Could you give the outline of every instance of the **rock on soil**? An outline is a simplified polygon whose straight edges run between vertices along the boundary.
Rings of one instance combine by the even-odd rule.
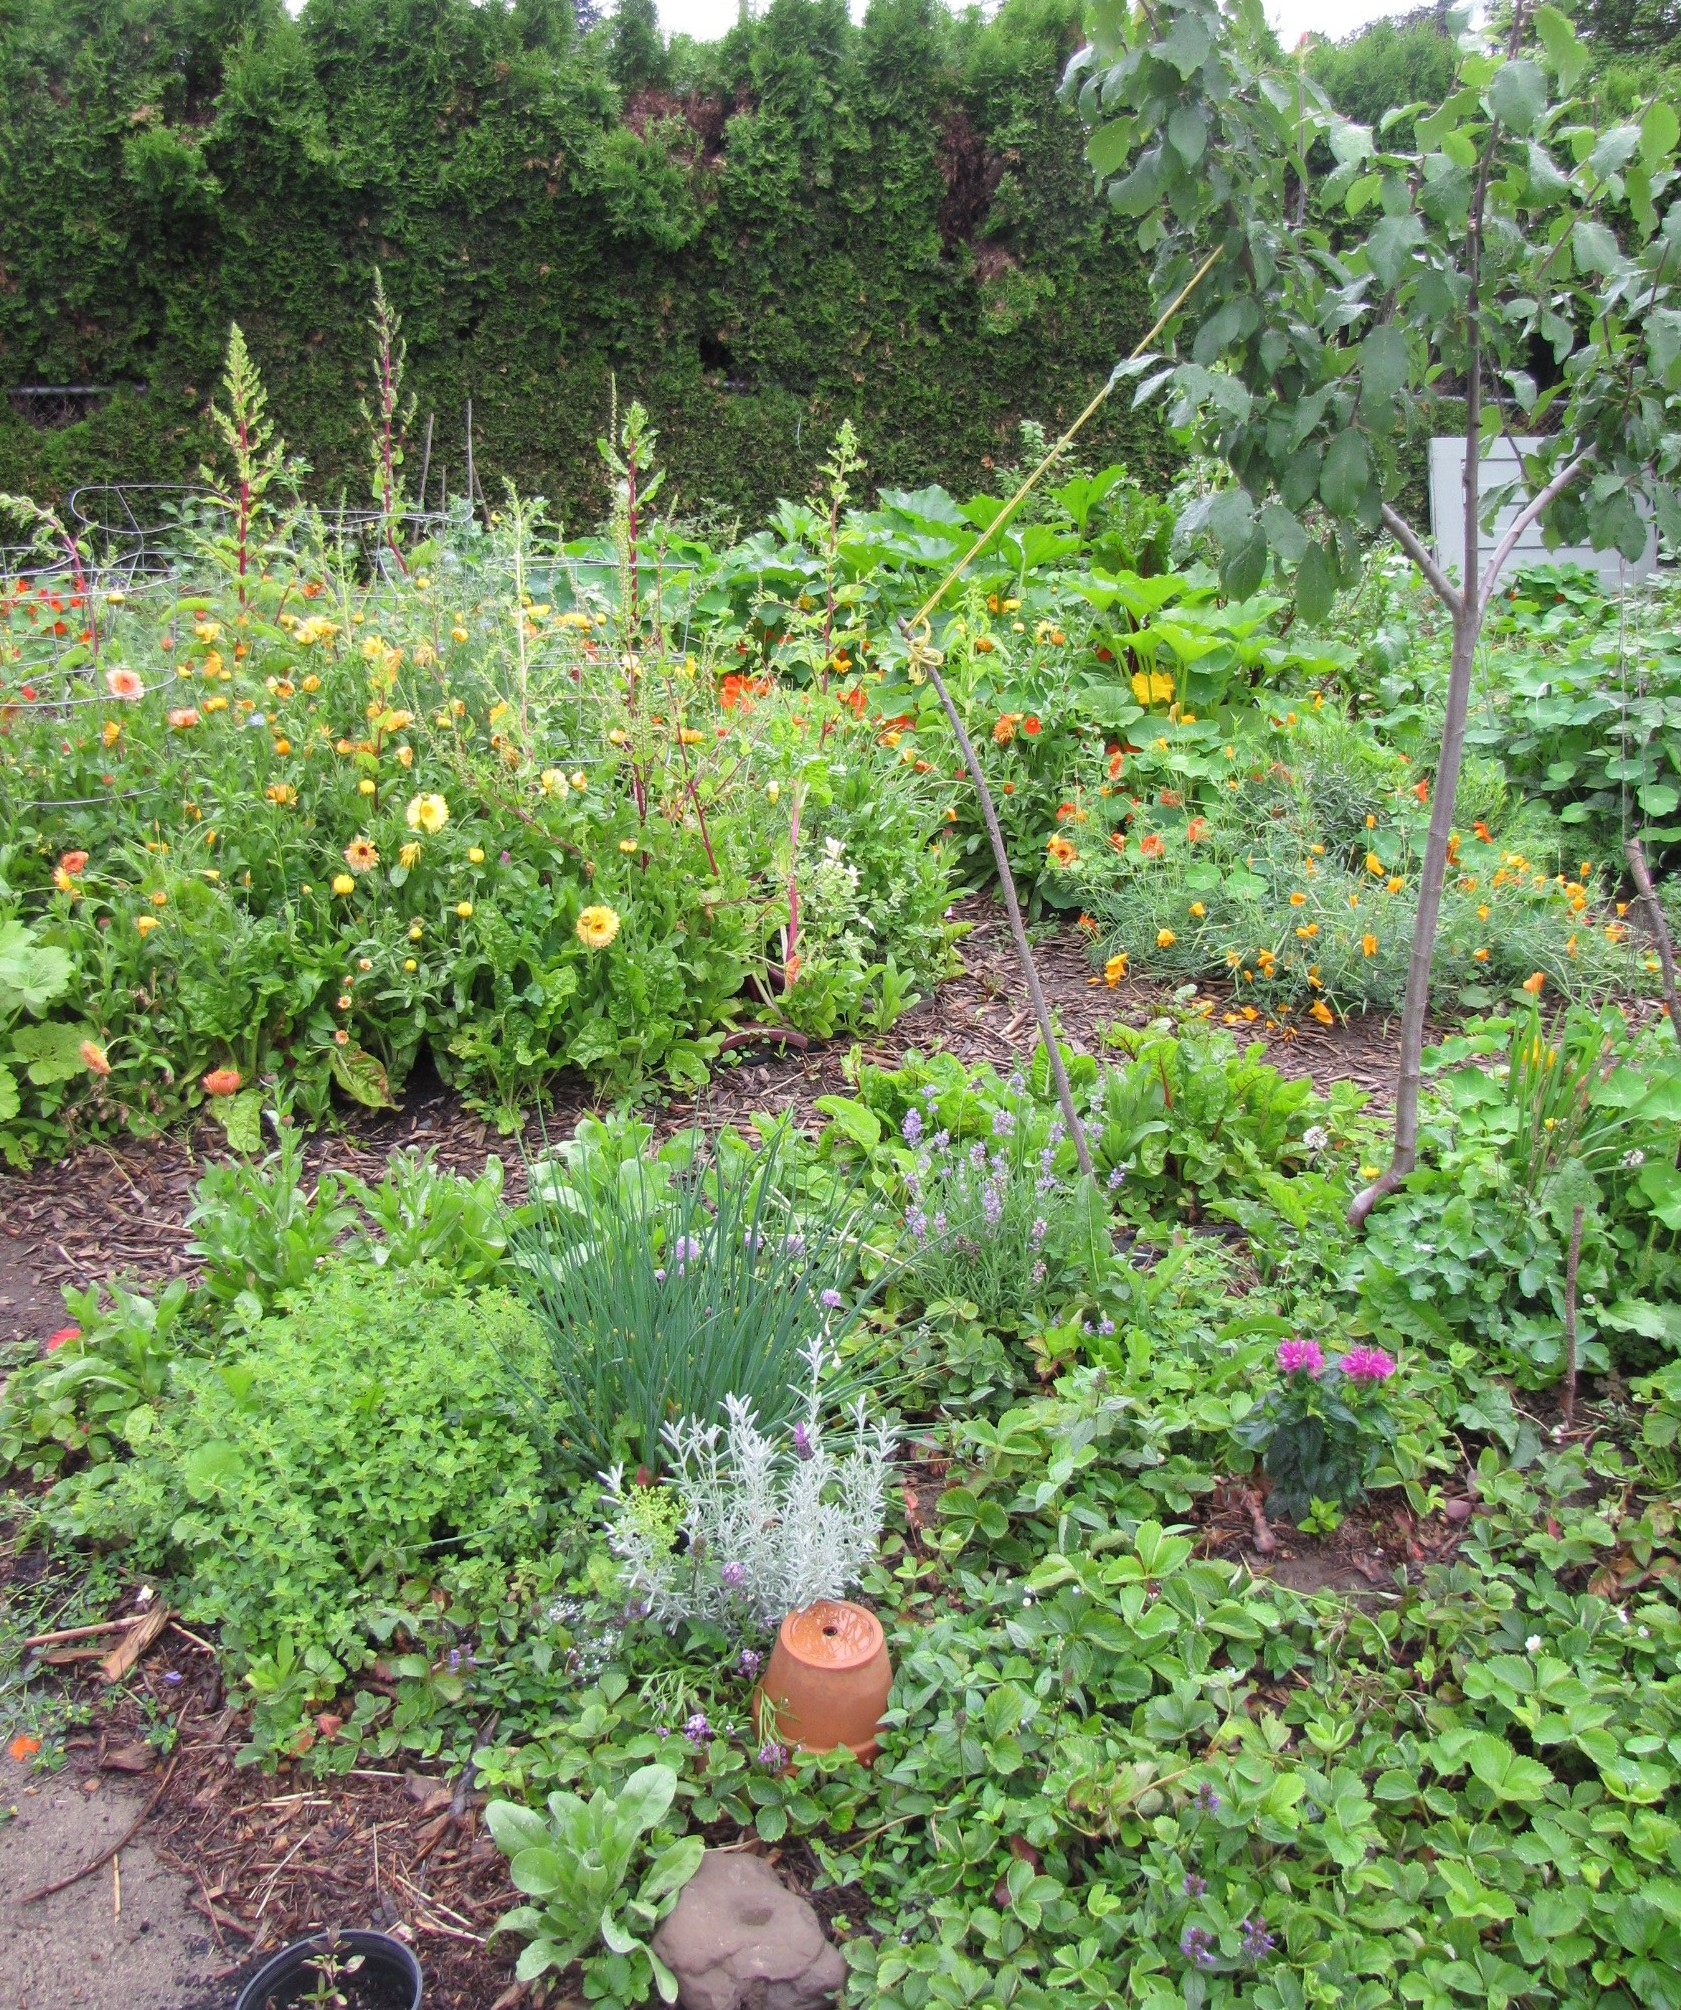
[[[842,1955],[825,1937],[814,1907],[785,1886],[765,1859],[743,1852],[710,1850],[654,1937],[653,1948],[678,1977],[680,2010],[814,2010],[833,2002],[847,1972]]]
[[[91,1793],[73,1773],[35,1774],[0,1753],[0,2010],[223,2010],[229,1991],[210,1982],[219,1963],[187,1901],[187,1884],[160,1865],[143,1831],[109,1863],[50,1898],[25,1905],[24,1895],[67,1874],[99,1854],[128,1829],[145,1804],[144,1797],[102,1780]]]

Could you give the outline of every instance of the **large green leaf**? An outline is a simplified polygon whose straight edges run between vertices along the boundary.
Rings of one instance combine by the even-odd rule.
[[[620,1821],[629,1823],[639,1832],[655,1825],[669,1809],[675,1796],[678,1782],[675,1770],[664,1764],[653,1764],[641,1768],[626,1779],[616,1796],[615,1815]]]
[[[40,945],[29,928],[16,921],[0,922],[0,1021],[22,1011],[36,1017],[68,988],[73,968],[70,956],[62,949]]]
[[[1519,58],[1503,63],[1490,81],[1487,93],[1490,107],[1510,131],[1526,135],[1533,130],[1546,107],[1547,91],[1545,75],[1539,63],[1527,58]]]
[[[1542,1797],[1553,1776],[1542,1763],[1518,1754],[1506,1740],[1491,1733],[1480,1733],[1466,1744],[1462,1759],[1475,1778],[1502,1800],[1518,1803],[1534,1802]]]
[[[1364,438],[1356,431],[1348,430],[1338,434],[1328,448],[1320,475],[1320,496],[1326,508],[1334,517],[1347,518],[1354,515],[1370,480],[1370,463]]]

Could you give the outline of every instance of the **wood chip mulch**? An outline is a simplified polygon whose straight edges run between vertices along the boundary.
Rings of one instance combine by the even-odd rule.
[[[209,1161],[225,1154],[218,1128],[208,1123],[192,1134],[91,1143],[60,1162],[0,1177],[0,1227],[31,1278],[45,1286],[116,1277],[157,1282],[193,1271],[186,1220],[194,1187]],[[388,1113],[348,1112],[342,1130],[316,1133],[306,1156],[312,1172],[336,1169],[377,1183],[393,1151],[431,1148],[446,1168],[476,1174],[493,1152],[503,1158],[511,1198],[523,1191],[523,1153],[568,1132],[581,1115],[604,1107],[578,1078],[564,1080],[540,1123],[533,1118],[522,1137],[502,1137],[424,1069],[410,1080],[402,1109]],[[974,896],[953,910],[971,928],[958,947],[964,968],[881,1037],[862,1044],[862,1059],[890,1068],[914,1049],[1009,1067],[1030,1056],[1038,1034],[1004,916],[992,900]],[[718,1071],[700,1098],[668,1097],[653,1114],[661,1130],[741,1121],[754,1111],[787,1111],[813,1125],[817,1097],[847,1090],[845,1067],[854,1042],[844,1037],[799,1052],[763,1045]],[[1076,1051],[1101,1054],[1113,1022],[1142,1026],[1161,1013],[1169,992],[1152,983],[1095,984],[1085,941],[1073,927],[1045,929],[1035,949],[1040,975],[1063,1035]],[[1324,1029],[1310,1024],[1268,1032],[1262,1024],[1236,1030],[1245,1041],[1259,1040],[1281,1073],[1309,1077],[1323,1094],[1338,1080],[1354,1081],[1381,1106],[1393,1088],[1394,1022],[1369,1017]],[[1217,1025],[1227,1004],[1220,986],[1205,986]]]

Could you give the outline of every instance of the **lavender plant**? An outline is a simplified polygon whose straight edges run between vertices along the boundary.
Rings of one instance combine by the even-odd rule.
[[[723,1620],[737,1631],[769,1631],[787,1614],[825,1598],[839,1598],[860,1580],[879,1543],[896,1440],[887,1422],[870,1419],[862,1396],[849,1409],[850,1442],[842,1452],[832,1450],[822,1419],[826,1371],[836,1360],[826,1336],[815,1336],[799,1353],[808,1370],[795,1417],[784,1431],[766,1432],[749,1400],[728,1395],[722,1426],[688,1415],[666,1427],[670,1472],[662,1488],[626,1483],[623,1465],[606,1474],[609,1537],[631,1596],[653,1621],[669,1629],[689,1619]]]
[[[909,1197],[903,1222],[909,1245],[904,1274],[927,1303],[966,1299],[987,1324],[1026,1322],[1044,1301],[1066,1256],[1069,1225],[1089,1227],[1089,1209],[1077,1207],[1064,1123],[1032,1105],[1020,1076],[1010,1078],[1010,1097],[991,1110],[986,1136],[965,1139],[938,1122],[939,1089],[924,1090],[927,1113],[913,1106],[903,1117],[900,1134],[916,1156],[905,1177]]]

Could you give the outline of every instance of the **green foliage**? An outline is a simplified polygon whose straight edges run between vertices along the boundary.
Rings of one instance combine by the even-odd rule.
[[[1670,273],[1681,212],[1670,201],[1680,123],[1661,95],[1638,120],[1622,120],[1576,90],[1591,58],[1557,9],[1519,10],[1502,41],[1463,37],[1441,101],[1413,119],[1410,146],[1387,116],[1373,128],[1342,117],[1310,75],[1278,65],[1256,5],[1225,16],[1213,0],[1175,0],[1163,10],[1100,7],[1092,15],[1093,43],[1070,61],[1067,84],[1093,128],[1088,157],[1115,210],[1139,218],[1139,248],[1155,254],[1154,291],[1166,306],[1201,262],[1210,230],[1221,233],[1214,270],[1171,322],[1190,342],[1180,363],[1140,362],[1141,397],[1167,391],[1172,424],[1199,424],[1241,483],[1208,498],[1202,518],[1220,541],[1228,592],[1253,593],[1271,565],[1292,579],[1304,618],[1322,619],[1336,590],[1358,579],[1362,542],[1393,516],[1405,442],[1439,428],[1442,398],[1465,390],[1456,373],[1486,372],[1544,441],[1515,486],[1519,499],[1544,499],[1547,534],[1637,556],[1649,534],[1635,503],[1648,496],[1667,527],[1681,523],[1673,482],[1681,461],[1672,395],[1681,381]],[[1549,485],[1583,454],[1592,472],[1554,491]],[[1532,372],[1537,341],[1550,347],[1552,372],[1545,383]],[[1316,503],[1323,531],[1303,521]]]
[[[342,1200],[339,1176],[325,1173],[307,1193],[304,1184],[304,1145],[297,1129],[282,1130],[280,1148],[260,1163],[231,1160],[211,1165],[199,1183],[186,1225],[198,1232],[188,1251],[204,1264],[206,1292],[249,1325],[273,1307],[278,1295],[306,1285],[356,1215]]]
[[[98,1287],[66,1291],[66,1309],[71,1319],[44,1354],[16,1365],[0,1394],[0,1473],[17,1472],[39,1479],[59,1469],[67,1459],[101,1463],[145,1442],[155,1421],[155,1406],[171,1392],[174,1363],[185,1345],[192,1352],[201,1336],[194,1332],[187,1284],[176,1280],[153,1299],[114,1284],[106,1307]]]
[[[1260,1453],[1271,1484],[1266,1503],[1271,1513],[1300,1520],[1312,1513],[1324,1524],[1323,1506],[1347,1508],[1360,1501],[1396,1428],[1390,1412],[1372,1385],[1346,1373],[1341,1362],[1284,1372],[1246,1417],[1234,1427],[1233,1438],[1247,1449]]]
[[[667,1765],[648,1765],[629,1776],[612,1797],[600,1788],[587,1803],[565,1791],[548,1796],[548,1820],[511,1801],[492,1801],[486,1811],[487,1826],[510,1863],[510,1875],[517,1888],[539,1901],[505,1913],[495,1929],[530,1936],[516,1969],[518,1980],[529,1981],[586,1956],[585,1975],[590,1997],[615,2009],[645,2001],[651,1982],[665,2003],[677,2001],[677,1979],[648,1945],[646,1939],[699,1867],[706,1846],[698,1836],[681,1837],[656,1851],[632,1893],[625,1889],[644,1834],[662,1824],[677,1793],[677,1773]]]
[[[1415,14],[1397,20],[1379,19],[1339,43],[1316,38],[1308,52],[1307,69],[1340,114],[1373,129],[1391,113],[1422,103],[1438,104],[1448,92],[1457,62],[1457,49],[1440,13],[1427,19]],[[1412,121],[1406,116],[1393,122],[1404,133]]]
[[[700,1131],[685,1131],[650,1153],[647,1125],[610,1128],[588,1117],[556,1154],[529,1169],[530,1206],[512,1245],[515,1269],[544,1339],[547,1370],[536,1384],[557,1409],[557,1429],[598,1468],[624,1454],[653,1470],[668,1462],[665,1428],[676,1420],[719,1421],[725,1396],[742,1398],[767,1428],[783,1421],[797,1401],[801,1351],[820,1328],[842,1345],[862,1308],[851,1281],[874,1229],[870,1202],[843,1179],[803,1195],[798,1146],[785,1128],[769,1128],[757,1143],[725,1131],[710,1151]]]
[[[10,915],[0,916],[0,1150],[14,1167],[26,1166],[46,1125],[17,1121],[23,1108],[22,1079],[49,1091],[39,1107],[39,1116],[46,1119],[63,1092],[59,1085],[81,1067],[77,1026],[39,1024],[46,1012],[69,989],[73,966],[64,949],[43,943],[36,929]],[[76,1060],[64,1066],[67,1049],[76,1053]]]
[[[586,525],[605,513],[592,447],[616,379],[661,425],[679,487],[746,516],[807,490],[837,420],[850,416],[878,479],[973,484],[1010,449],[1020,414],[1072,415],[1149,321],[1137,257],[1086,199],[1078,120],[1056,101],[1056,73],[1078,24],[1074,0],[1015,0],[992,22],[910,0],[878,5],[860,27],[840,8],[786,0],[714,44],[661,46],[651,6],[619,9],[608,33],[576,35],[564,8],[466,0],[316,0],[294,21],[279,0],[257,0],[233,17],[192,0],[119,0],[92,10],[27,0],[0,26],[0,121],[17,142],[0,174],[10,284],[0,295],[0,371],[6,383],[110,384],[116,394],[80,422],[53,433],[0,409],[0,486],[54,494],[87,480],[189,477],[211,445],[204,400],[237,317],[268,380],[275,414],[324,502],[365,492],[368,444],[359,409],[382,404],[362,325],[376,266],[403,321],[419,424],[436,415],[428,494],[465,492],[467,400],[480,482],[494,501],[504,476]],[[1156,424],[1118,409],[1094,430],[1103,448],[1160,469],[1173,457]],[[418,499],[419,458],[412,438],[401,474]]]
[[[165,1575],[185,1614],[217,1626],[242,1670],[258,1670],[253,1689],[295,1667],[324,1695],[366,1662],[403,1621],[398,1593],[420,1577],[461,1598],[536,1545],[544,1509],[537,1442],[526,1420],[519,1377],[533,1369],[536,1337],[527,1315],[504,1293],[469,1294],[424,1270],[399,1275],[341,1264],[292,1297],[290,1314],[260,1322],[245,1341],[230,1340],[213,1360],[178,1361],[172,1392],[143,1436],[130,1427],[131,1458],[92,1466],[60,1483],[49,1512],[56,1529],[104,1545],[121,1545],[132,1567]]]

